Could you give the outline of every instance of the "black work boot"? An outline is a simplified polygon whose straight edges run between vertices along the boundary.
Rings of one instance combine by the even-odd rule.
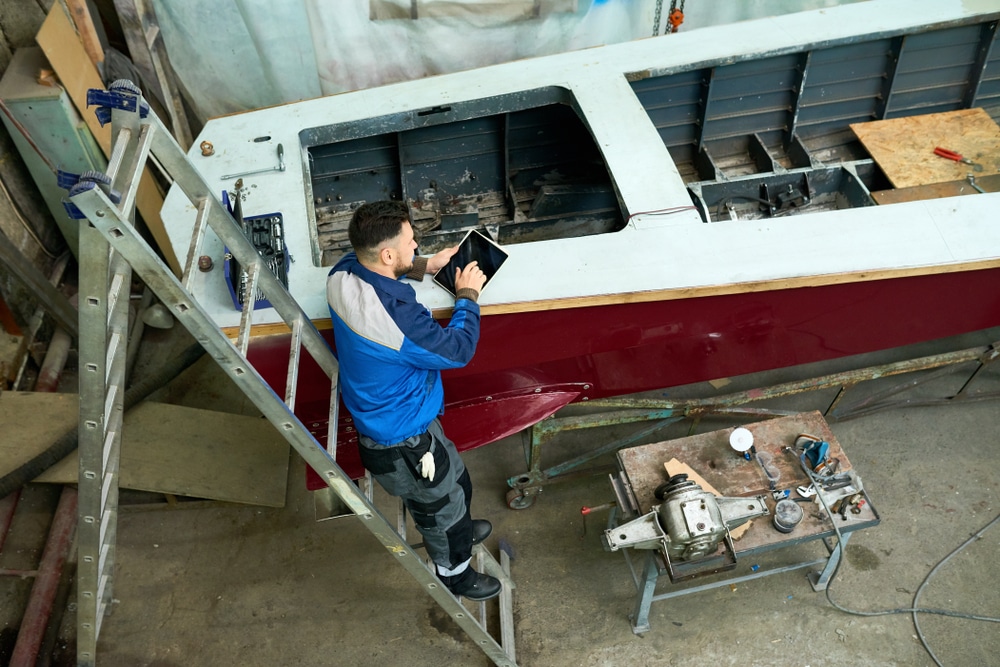
[[[487,520],[472,520],[472,531],[473,535],[472,540],[473,545],[478,544],[491,535],[493,527],[491,523]]]
[[[501,582],[495,577],[477,572],[470,566],[460,574],[452,576],[439,576],[447,589],[457,596],[465,597],[473,601],[485,601],[500,594],[502,587]]]

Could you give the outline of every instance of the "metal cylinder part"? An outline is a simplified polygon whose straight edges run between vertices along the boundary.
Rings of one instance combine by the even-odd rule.
[[[801,521],[803,517],[803,512],[798,502],[788,499],[784,499],[777,502],[773,519],[773,524],[778,531],[784,533],[790,533]]]
[[[661,521],[670,537],[667,549],[669,557],[676,560],[694,560],[705,556],[715,550],[725,533],[726,529],[715,496],[705,491],[696,483],[688,479],[686,474],[673,475],[664,485],[657,489],[657,495],[662,493],[664,501],[659,510]]]

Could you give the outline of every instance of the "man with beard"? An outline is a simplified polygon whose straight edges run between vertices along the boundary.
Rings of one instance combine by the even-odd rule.
[[[354,212],[347,231],[354,251],[343,257],[328,274],[327,289],[344,402],[355,420],[362,463],[388,493],[400,497],[411,514],[440,579],[453,594],[479,601],[499,595],[502,586],[497,578],[476,572],[470,565],[472,546],[489,536],[493,526],[486,520],[471,520],[471,479],[453,443],[445,435],[438,419],[444,407],[441,369],[462,367],[472,359],[479,336],[479,307],[476,300],[487,278],[474,261],[455,272],[456,301],[449,325],[441,327],[402,277],[419,280],[442,269],[457,251],[457,246],[443,250],[430,258],[414,256],[417,247],[406,204],[389,200],[364,204]]]

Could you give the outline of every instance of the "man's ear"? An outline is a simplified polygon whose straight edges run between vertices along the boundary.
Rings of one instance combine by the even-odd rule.
[[[387,247],[383,247],[379,252],[379,258],[382,263],[389,265],[393,265],[393,252],[391,248]]]

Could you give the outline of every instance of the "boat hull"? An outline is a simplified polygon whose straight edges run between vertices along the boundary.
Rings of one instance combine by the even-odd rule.
[[[474,360],[465,367],[444,373],[447,408],[442,418],[446,431],[461,451],[488,444],[530,426],[572,402],[652,390],[871,352],[1000,326],[1000,268],[798,288],[768,290],[691,298],[483,316],[481,339]],[[322,443],[326,440],[329,382],[312,363],[302,366],[297,393],[297,414]],[[253,364],[277,392],[284,393],[289,336],[256,338],[248,353]],[[337,461],[354,479],[364,474],[357,455],[357,438],[348,411],[341,409],[338,430]],[[323,483],[311,474],[309,488],[322,488]]]

